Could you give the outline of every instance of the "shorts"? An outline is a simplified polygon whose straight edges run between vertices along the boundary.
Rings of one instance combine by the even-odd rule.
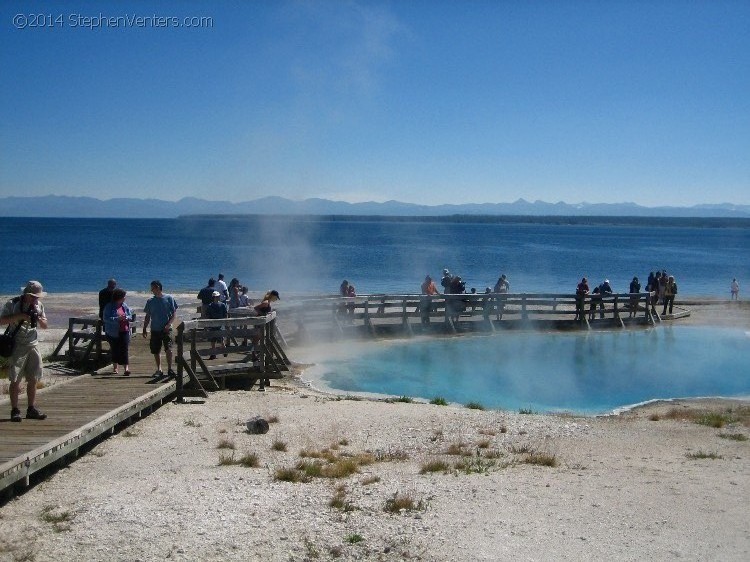
[[[151,334],[149,345],[151,353],[155,355],[160,353],[162,346],[166,352],[171,351],[173,342],[172,333],[171,329],[166,331],[152,331]]]
[[[19,381],[23,374],[26,381],[30,383],[38,380],[42,378],[42,357],[36,345],[28,346],[30,345],[17,344],[12,355],[8,360],[9,364],[8,377],[10,382],[14,383]]]

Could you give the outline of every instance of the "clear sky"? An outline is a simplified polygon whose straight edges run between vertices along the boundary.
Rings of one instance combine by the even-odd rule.
[[[354,202],[396,200],[429,204],[529,200],[604,203],[630,201],[647,206],[729,202],[750,205],[750,1],[693,1],[379,1],[44,2],[0,1],[0,195],[85,195],[106,199],[123,196],[176,200],[186,196],[243,201],[270,195],[299,199],[320,197]]]

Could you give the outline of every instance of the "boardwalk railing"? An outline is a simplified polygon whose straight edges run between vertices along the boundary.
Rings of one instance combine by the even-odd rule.
[[[504,324],[516,323],[551,322],[590,328],[592,324],[604,324],[620,326],[633,322],[650,324],[661,319],[652,313],[650,303],[651,292],[600,295],[587,295],[581,298],[571,294],[484,293],[464,294],[450,294],[430,296],[413,294],[389,295],[382,294],[351,297],[326,297],[305,300],[284,310],[297,324],[300,335],[304,333],[310,324],[329,323],[335,330],[342,331],[349,325],[362,325],[372,332],[379,326],[401,326],[405,332],[412,333],[414,325],[436,324],[450,332],[456,332],[468,326],[494,330]]]
[[[178,325],[176,362],[178,370],[177,383],[178,400],[193,395],[206,396],[205,390],[217,390],[226,387],[226,377],[243,377],[253,384],[257,380],[262,391],[272,378],[281,378],[289,368],[290,362],[276,336],[276,312],[263,316],[243,316],[239,309],[233,309],[236,317],[216,320],[204,319],[188,320]],[[188,379],[188,388],[183,385],[184,377]]]
[[[109,360],[109,348],[104,349],[103,344],[107,342],[103,327],[103,322],[96,316],[70,317],[68,328],[52,353],[52,357],[59,357],[63,349],[67,345],[65,355],[70,362],[83,362],[92,361],[96,363]],[[132,334],[137,332],[137,318],[134,313],[130,325]]]

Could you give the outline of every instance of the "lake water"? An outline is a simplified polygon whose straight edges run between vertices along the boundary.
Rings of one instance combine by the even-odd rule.
[[[507,332],[490,336],[475,336],[383,342],[362,346],[344,344],[327,359],[323,358],[306,375],[324,386],[346,392],[359,392],[430,399],[437,397],[459,403],[477,402],[488,408],[515,410],[526,408],[541,412],[568,411],[591,414],[610,412],[617,408],[656,399],[715,396],[733,397],[750,396],[750,333],[745,330],[670,326],[648,329],[563,333]]]
[[[354,283],[358,293],[416,293],[427,272],[437,278],[446,266],[480,292],[493,285],[501,272],[509,276],[512,292],[572,292],[583,274],[596,284],[608,277],[615,291],[625,292],[632,277],[638,274],[644,284],[649,271],[665,268],[676,277],[681,295],[728,297],[731,279],[750,280],[750,222],[706,229],[703,221],[640,220],[635,224],[615,225],[579,218],[576,224],[518,223],[516,219],[407,220],[295,217],[242,218],[98,219],[3,218],[0,225],[0,294],[14,295],[28,279],[39,279],[50,292],[97,292],[111,276],[126,290],[147,291],[151,279],[161,279],[167,292],[198,291],[210,276],[239,277],[254,293],[275,287],[282,293],[282,308],[291,294],[336,293],[342,278]],[[479,401],[488,407],[554,409],[598,412],[654,398],[747,393],[748,340],[745,334],[719,330],[701,331],[676,327],[630,332],[551,335],[507,333],[491,338],[471,337],[368,345],[354,355],[344,352],[323,364],[325,384],[344,390],[430,397],[439,395],[456,402]]]
[[[521,224],[514,222],[387,221],[376,217],[361,221],[339,216],[335,221],[298,216],[290,219],[257,217],[237,219],[83,219],[3,218],[0,225],[0,294],[13,294],[29,279],[39,279],[50,292],[98,291],[113,276],[125,289],[147,291],[150,280],[160,278],[167,291],[198,291],[210,276],[223,272],[227,278],[238,277],[255,292],[273,287],[283,293],[335,293],[344,278],[356,285],[358,293],[415,293],[427,272],[438,278],[445,266],[482,292],[485,286],[492,286],[502,272],[508,276],[513,292],[572,292],[583,274],[597,284],[607,277],[616,291],[626,292],[634,274],[644,283],[650,270],[665,269],[676,276],[681,294],[728,297],[731,279],[750,280],[750,227],[704,228],[683,220],[684,226],[661,226],[658,218],[636,225],[582,224]]]

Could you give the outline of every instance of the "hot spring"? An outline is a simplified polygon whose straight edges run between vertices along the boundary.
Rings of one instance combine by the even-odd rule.
[[[440,397],[455,403],[477,402],[485,407],[515,410],[522,408],[541,412],[566,411],[588,414],[606,413],[622,407],[657,399],[717,396],[737,397],[750,395],[750,331],[699,327],[659,327],[651,329],[564,333],[507,332],[486,336],[467,336],[358,343],[347,342],[317,349],[324,357],[305,373],[313,385],[348,393],[362,393],[430,399]]]

